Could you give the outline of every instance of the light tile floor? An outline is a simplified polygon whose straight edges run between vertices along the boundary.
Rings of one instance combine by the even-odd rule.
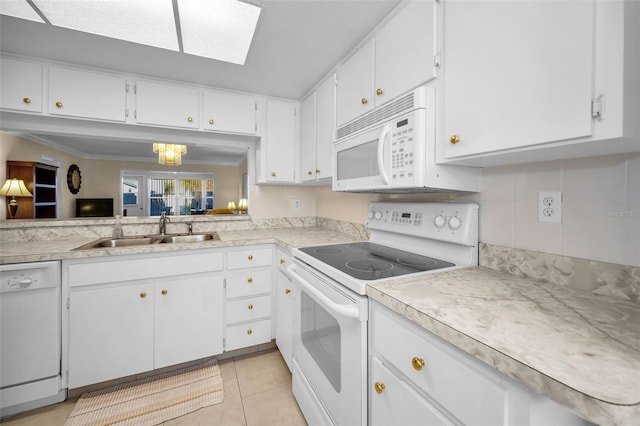
[[[220,404],[204,408],[176,419],[163,423],[167,426],[188,426],[209,425],[230,426],[307,425],[291,392],[291,375],[278,350],[273,349],[247,355],[226,359],[219,362],[224,383],[224,401]],[[71,412],[77,398],[73,398],[64,402],[34,410],[4,420],[0,423],[13,426],[63,426]]]

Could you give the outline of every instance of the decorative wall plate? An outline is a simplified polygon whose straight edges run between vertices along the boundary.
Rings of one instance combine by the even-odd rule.
[[[80,170],[78,166],[74,164],[69,166],[67,173],[67,184],[69,189],[72,194],[78,194],[81,184],[81,175]]]

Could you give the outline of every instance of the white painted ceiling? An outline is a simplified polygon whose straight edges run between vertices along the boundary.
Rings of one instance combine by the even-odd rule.
[[[66,29],[6,16],[0,16],[0,50],[4,52],[175,80],[292,99],[300,99],[391,12],[401,0],[262,0],[263,9],[246,63],[242,66]],[[106,158],[121,155],[124,141],[90,139],[94,143],[82,142],[88,138],[51,137],[50,142],[89,158]],[[211,147],[198,158],[205,161],[211,156],[230,155],[228,148],[217,151]],[[35,139],[46,142],[48,135],[42,131]],[[188,157],[195,158],[190,152],[183,162],[189,163]]]

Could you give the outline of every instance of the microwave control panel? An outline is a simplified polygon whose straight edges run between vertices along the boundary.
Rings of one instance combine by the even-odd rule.
[[[409,180],[412,181],[415,173],[414,166],[414,156],[416,152],[415,147],[414,134],[415,132],[413,120],[413,116],[409,115],[393,122],[391,133],[391,175],[393,181]]]

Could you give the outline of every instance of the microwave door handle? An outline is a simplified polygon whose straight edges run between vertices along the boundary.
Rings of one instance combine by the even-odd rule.
[[[390,130],[390,124],[385,124],[379,138],[378,145],[378,165],[380,174],[385,185],[389,185],[389,178],[386,172],[384,162],[384,150],[385,142]]]

